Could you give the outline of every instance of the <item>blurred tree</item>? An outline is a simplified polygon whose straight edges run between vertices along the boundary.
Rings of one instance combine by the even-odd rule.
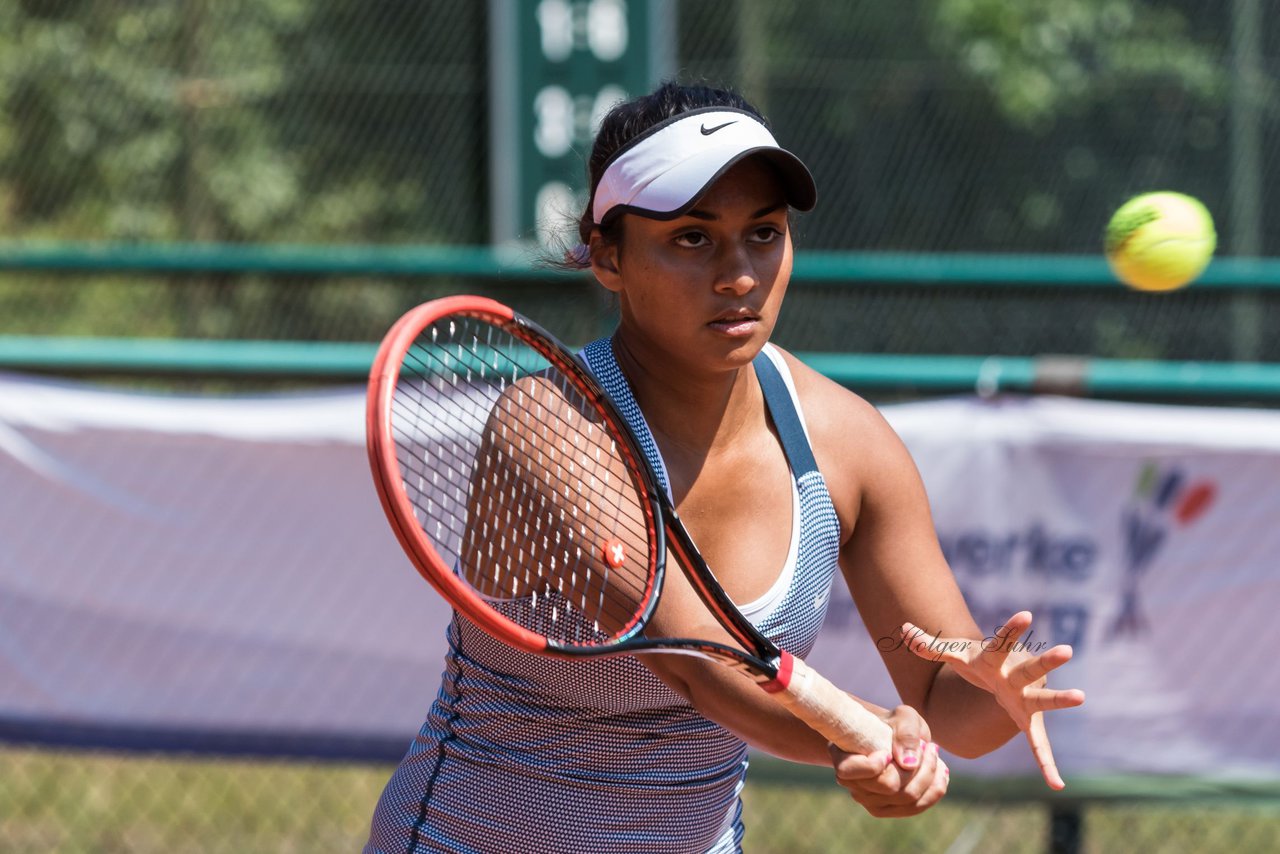
[[[734,84],[756,81],[762,91],[749,91],[806,156],[822,187],[821,207],[801,225],[805,244],[821,248],[950,251],[1098,252],[1101,227],[1115,205],[1136,190],[1168,184],[1202,196],[1214,210],[1224,210],[1229,24],[1220,4],[1203,0],[909,0],[890,4],[757,3],[750,15],[730,15],[739,5],[729,0],[682,4],[686,67],[692,74]],[[741,63],[725,62],[720,37],[726,23],[759,28],[755,34],[739,34]]]
[[[0,47],[14,45],[0,54],[0,193],[8,199],[9,217],[26,234],[80,238],[219,240],[484,241],[486,195],[482,178],[485,107],[483,4],[451,0],[306,3],[301,0],[135,0],[114,3],[26,0],[20,5],[0,4]]]
[[[1146,3],[1134,0],[939,0],[928,34],[941,53],[955,58],[959,68],[988,85],[1005,115],[1017,123],[1030,126],[1048,123],[1059,113],[1104,100],[1119,89],[1131,88],[1139,81],[1167,81],[1194,98],[1209,101],[1222,97],[1227,85],[1227,72],[1217,52],[1191,35],[1188,14],[1202,3]]]
[[[488,239],[487,132],[487,4],[470,0],[355,0],[341,0],[311,5],[306,27],[291,31],[281,43],[288,60],[283,67],[284,83],[270,98],[269,111],[280,140],[298,158],[309,201],[281,231],[285,239],[316,240],[483,243]]]
[[[304,23],[306,4],[295,0],[221,0],[214,9],[203,0],[109,4],[30,0],[17,10],[10,9],[3,30],[19,47],[0,68],[0,86],[9,144],[0,149],[0,181],[9,187],[13,215],[30,235],[142,239],[235,239],[257,234],[301,202],[296,168],[259,105],[282,85],[280,35]]]

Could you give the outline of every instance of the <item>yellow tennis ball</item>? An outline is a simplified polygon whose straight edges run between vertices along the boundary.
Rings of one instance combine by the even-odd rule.
[[[1144,291],[1167,291],[1179,288],[1195,280],[1206,268],[1216,247],[1216,235],[1211,215],[1201,202],[1187,195],[1174,192],[1151,192],[1134,197],[1120,207],[1109,221],[1105,237],[1105,254],[1113,272],[1126,285]]]

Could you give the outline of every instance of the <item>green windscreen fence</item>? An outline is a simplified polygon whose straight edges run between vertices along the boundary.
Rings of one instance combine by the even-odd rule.
[[[809,163],[820,188],[820,207],[797,226],[802,248],[840,250],[1097,253],[1106,217],[1127,195],[1169,187],[1201,197],[1220,223],[1226,254],[1280,255],[1274,208],[1280,143],[1275,80],[1280,47],[1274,0],[907,0],[891,3],[808,3],[791,0],[667,0],[670,45],[651,73],[738,87],[769,116],[781,140]],[[580,17],[625,3],[445,0],[300,3],[295,0],[188,0],[176,4],[139,0],[23,0],[0,6],[0,183],[5,237],[158,241],[483,244],[490,241],[490,20],[536,7],[581,8]],[[582,156],[591,131],[575,127],[569,158]]]
[[[738,87],[766,111],[783,143],[802,155],[818,179],[821,203],[794,228],[803,270],[806,253],[885,253],[908,262],[913,255],[1043,255],[1099,263],[1103,225],[1119,202],[1139,191],[1169,187],[1201,197],[1216,218],[1223,260],[1280,255],[1275,198],[1280,197],[1280,96],[1276,85],[1280,39],[1275,0],[1024,0],[822,4],[768,0],[670,0],[652,5],[661,21],[651,74]],[[570,22],[600,19],[607,2],[296,2],[292,0],[163,3],[26,0],[0,7],[0,234],[22,247],[43,242],[342,247],[478,246],[491,242],[493,75],[505,72],[489,51],[493,24],[557,7]],[[1053,353],[1136,359],[1278,361],[1275,291],[1204,289],[1155,298],[1110,286],[1078,290],[1048,266],[1017,288],[991,287],[980,277],[910,288],[887,266],[795,288],[778,339],[795,350],[1025,356]],[[372,341],[398,311],[429,294],[466,290],[505,295],[575,344],[598,330],[600,301],[584,283],[541,284],[536,298],[489,277],[233,273],[106,274],[0,270],[0,334]],[[590,124],[576,122],[565,158],[580,158],[589,146]],[[530,255],[559,255],[560,243]],[[529,105],[527,134],[540,118]]]

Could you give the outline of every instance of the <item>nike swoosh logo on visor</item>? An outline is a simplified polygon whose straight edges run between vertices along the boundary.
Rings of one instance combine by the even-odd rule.
[[[705,125],[700,126],[700,131],[702,135],[710,135],[723,128],[736,123],[736,119],[708,129]]]

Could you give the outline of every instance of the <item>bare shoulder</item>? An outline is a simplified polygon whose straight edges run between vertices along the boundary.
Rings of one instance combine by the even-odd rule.
[[[884,443],[897,444],[898,440],[895,432],[877,408],[861,396],[835,382],[807,365],[792,354],[775,346],[788,365],[802,406],[805,420],[812,439],[819,451],[831,447],[847,458],[882,452]]]

